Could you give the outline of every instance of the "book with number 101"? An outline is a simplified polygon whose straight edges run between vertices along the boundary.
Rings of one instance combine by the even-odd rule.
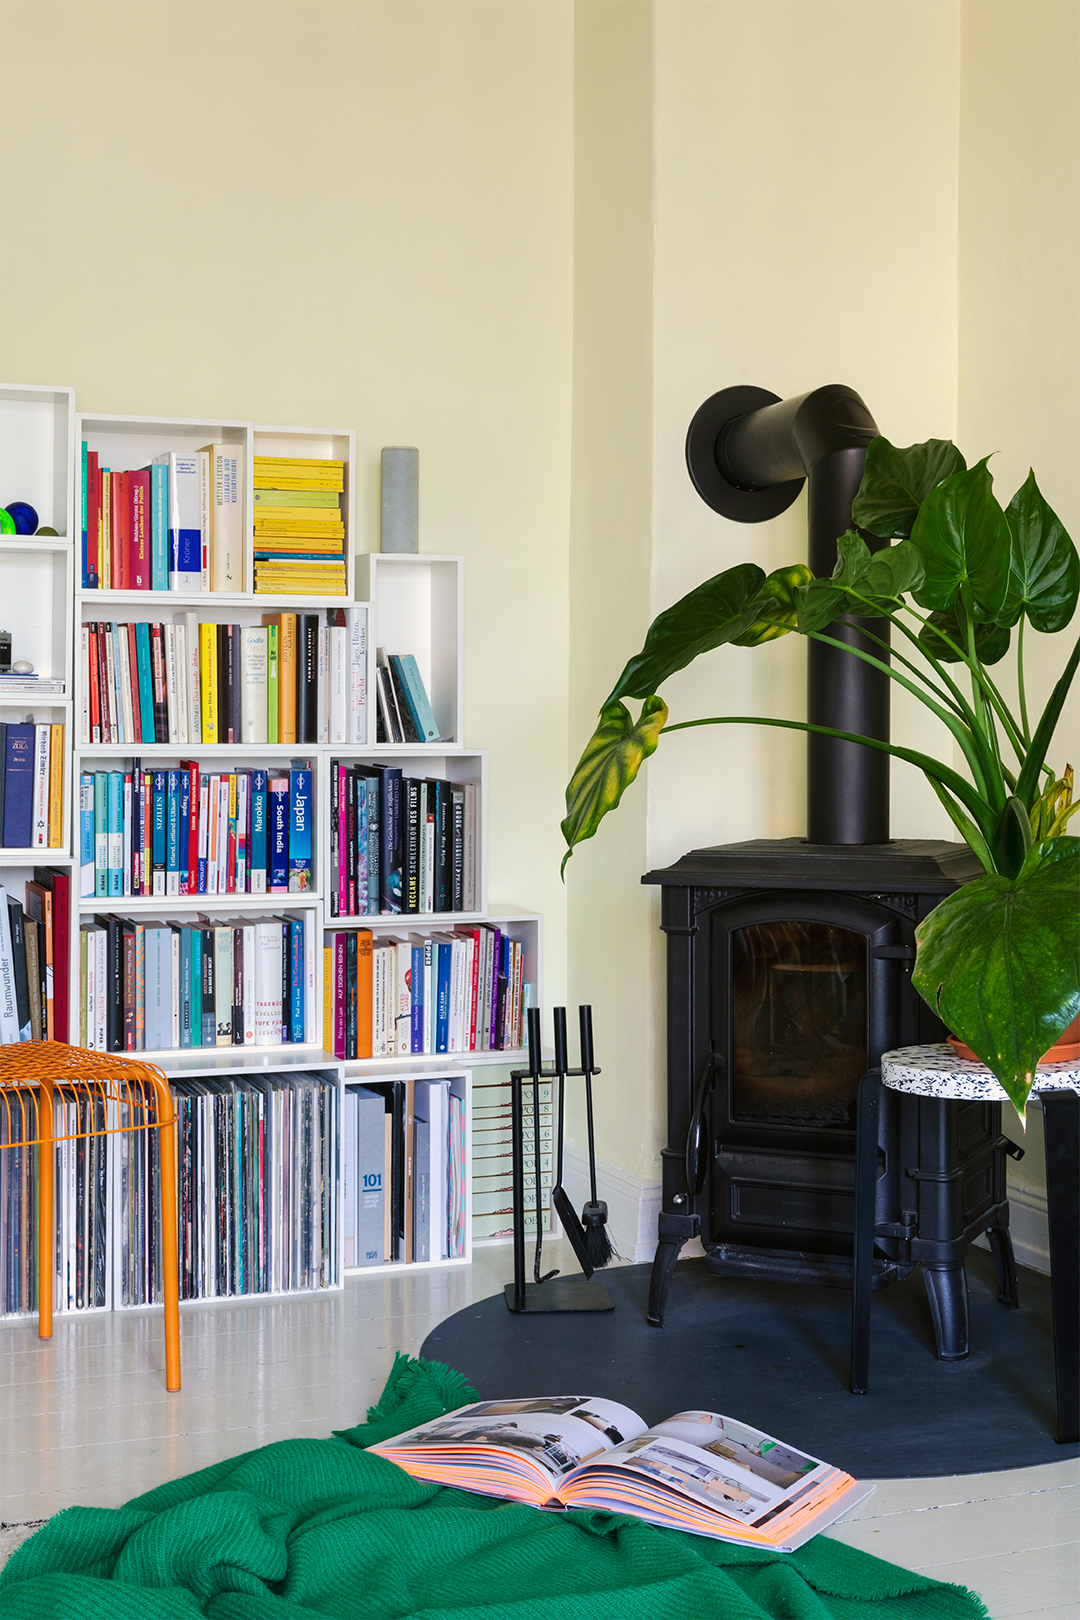
[[[631,1409],[606,1399],[577,1395],[480,1401],[368,1448],[419,1479],[554,1510],[598,1510],[633,1515],[654,1525],[746,1545],[792,1552],[861,1502],[875,1488],[752,1427],[716,1413],[686,1410],[649,1428]]]

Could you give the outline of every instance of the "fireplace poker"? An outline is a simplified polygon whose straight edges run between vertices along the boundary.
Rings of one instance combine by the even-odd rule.
[[[552,1190],[552,1202],[566,1235],[569,1240],[586,1278],[591,1277],[594,1267],[590,1260],[587,1245],[587,1234],[562,1184],[564,1145],[564,1100],[565,1084],[568,1067],[566,1012],[564,1007],[556,1007],[553,1014],[554,1032],[554,1065],[558,1086],[558,1110],[556,1144],[556,1165],[555,1184]]]
[[[594,1071],[591,1005],[580,1005],[579,1010],[580,1050],[580,1065],[585,1080],[590,1186],[590,1200],[583,1207],[581,1222],[584,1232],[586,1253],[591,1270],[600,1269],[610,1262],[615,1252],[607,1230],[608,1208],[605,1202],[597,1198],[597,1189],[592,1084],[592,1075]],[[560,1155],[561,1151],[561,1114],[560,1110]]]
[[[534,1280],[536,1284],[541,1284],[559,1275],[557,1269],[541,1275],[542,1245],[541,1154],[540,1107],[539,1095],[542,1073],[542,1056],[540,1012],[538,1008],[529,1008],[527,1014],[530,1077],[533,1095],[534,1201],[536,1225],[534,1260]]]

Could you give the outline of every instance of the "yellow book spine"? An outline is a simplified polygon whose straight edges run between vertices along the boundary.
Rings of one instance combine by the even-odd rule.
[[[324,1051],[333,1052],[333,949],[329,946],[324,946],[323,951],[322,1043]]]
[[[50,729],[50,762],[48,816],[48,847],[59,848],[62,844],[63,771],[64,724],[53,724]]]
[[[282,612],[280,628],[279,671],[279,741],[283,744],[296,744],[297,641],[297,614]]]
[[[112,588],[111,567],[111,535],[112,529],[111,506],[111,478],[110,473],[107,468],[101,478],[102,508],[102,519],[99,531],[99,570],[100,588],[107,589]]]
[[[219,742],[217,644],[217,625],[213,623],[200,623],[199,628],[199,640],[202,734],[202,744],[212,744]]]
[[[254,489],[304,490],[308,489],[323,492],[343,493],[343,475],[318,476],[313,474],[296,477],[276,474],[266,475],[257,471],[254,478]]]

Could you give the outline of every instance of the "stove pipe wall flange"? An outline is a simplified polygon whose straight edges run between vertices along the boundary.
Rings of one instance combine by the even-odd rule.
[[[746,524],[775,517],[792,505],[806,481],[808,488],[808,563],[815,576],[830,575],[837,559],[836,539],[852,526],[851,506],[861,480],[867,447],[878,431],[860,396],[845,385],[828,385],[788,401],[757,387],[726,388],[704,401],[691,422],[686,441],[687,470],[701,498],[721,515]],[[889,754],[840,740],[807,734],[807,838],[810,843],[843,845],[878,844],[889,841]],[[809,722],[889,741],[889,678],[847,652],[809,640],[807,714]],[[889,627],[885,620],[844,617],[828,627],[827,634],[885,657],[859,633],[865,629],[887,640]],[[872,551],[888,544],[866,534]]]

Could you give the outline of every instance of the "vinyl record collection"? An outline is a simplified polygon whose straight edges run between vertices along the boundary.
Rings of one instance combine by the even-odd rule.
[[[367,929],[327,933],[323,959],[324,1045],[344,1060],[401,1055],[520,1049],[530,987],[524,983],[524,952],[521,944],[488,923],[425,936],[377,938]]]
[[[463,1257],[466,1252],[466,1170],[467,1132],[463,1077],[350,1085],[345,1090],[343,1146],[343,1239],[345,1268],[368,1266],[386,1261],[424,1261]]]
[[[339,1090],[335,1082],[317,1072],[285,1072],[173,1082],[178,1116],[179,1257],[181,1298],[208,1298],[329,1287],[338,1283],[337,1249]]]
[[[13,1145],[25,1142],[37,1134],[36,1110],[17,1092],[0,1098],[0,1315],[32,1311],[37,1306],[36,1227],[38,1149],[34,1147]]]

